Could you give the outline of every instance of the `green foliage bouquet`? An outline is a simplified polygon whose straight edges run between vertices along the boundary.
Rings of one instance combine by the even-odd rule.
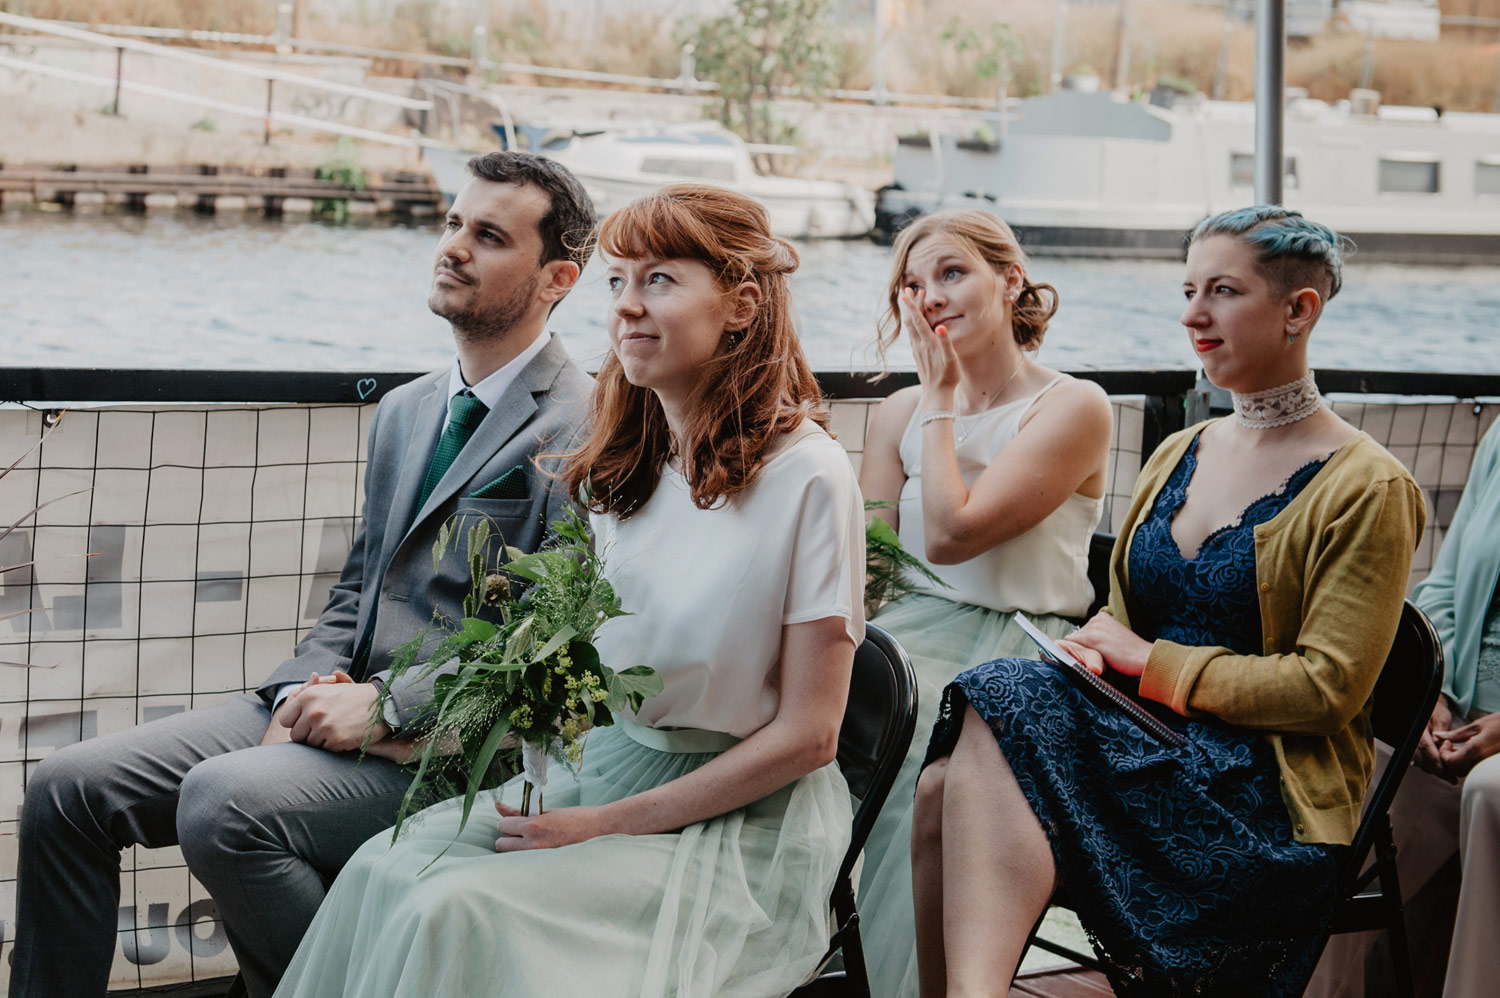
[[[494,533],[487,519],[467,528],[466,551],[472,583],[459,623],[435,615],[435,627],[395,650],[391,680],[414,670],[420,675],[436,674],[432,698],[416,711],[421,738],[416,773],[397,814],[396,835],[414,802],[455,789],[452,774],[458,775],[464,799],[461,826],[467,822],[476,794],[497,782],[492,773],[498,766],[525,773],[523,813],[529,813],[533,788],[544,788],[549,759],[574,768],[581,764],[584,731],[613,724],[615,711],[639,708],[644,699],[662,691],[661,678],[645,665],[615,671],[602,663],[591,639],[605,621],[625,614],[580,516],[572,511],[552,524],[553,535],[540,551],[528,554],[514,547],[503,547],[507,562],[488,572],[485,555]],[[432,554],[437,566],[459,533],[452,520],[442,528]],[[376,709],[382,709],[391,689],[387,683]]]
[[[882,605],[917,590],[916,577],[920,575],[936,585],[951,588],[929,569],[927,565],[905,549],[896,530],[880,517],[870,517],[866,523],[866,579],[864,601],[866,618],[874,616]],[[898,501],[871,499],[864,502],[866,512],[897,507]]]

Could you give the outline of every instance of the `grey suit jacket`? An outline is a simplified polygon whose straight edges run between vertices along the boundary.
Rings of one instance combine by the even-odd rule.
[[[447,415],[448,368],[394,389],[380,402],[370,428],[362,518],[342,574],[318,620],[297,646],[294,657],[281,665],[257,690],[267,702],[281,684],[305,681],[313,671],[326,676],[336,669],[351,670],[356,651],[370,637],[368,664],[353,673],[355,680],[386,679],[392,651],[432,624],[434,609],[456,622],[471,584],[461,534],[434,574],[431,550],[442,525],[457,514],[467,519],[488,516],[508,544],[535,551],[568,500],[563,484],[538,470],[531,460],[539,454],[554,455],[571,448],[584,426],[593,380],[573,364],[555,336],[509,385],[496,408],[489,412],[419,511],[415,504]],[[402,724],[430,695],[432,681],[408,673],[390,687]],[[472,494],[508,475],[506,492],[516,498],[473,498]],[[524,498],[520,497],[516,468],[524,475]],[[543,460],[541,467],[555,471],[556,460]]]

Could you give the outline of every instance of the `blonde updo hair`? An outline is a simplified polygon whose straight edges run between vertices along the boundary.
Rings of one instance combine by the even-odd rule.
[[[1012,229],[997,216],[981,210],[953,210],[921,216],[899,233],[893,245],[894,264],[888,290],[888,308],[881,318],[878,329],[877,347],[883,364],[888,349],[900,336],[899,300],[910,255],[917,242],[933,234],[944,234],[952,237],[979,262],[987,264],[1000,276],[1014,263],[1022,268],[1022,289],[1011,310],[1014,339],[1023,350],[1035,350],[1042,344],[1048,323],[1058,309],[1059,301],[1056,289],[1050,284],[1031,281],[1026,272],[1028,260]]]

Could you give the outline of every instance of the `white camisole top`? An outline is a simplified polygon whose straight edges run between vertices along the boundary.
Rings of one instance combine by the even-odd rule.
[[[957,565],[934,565],[926,560],[922,509],[921,446],[922,431],[918,423],[923,406],[917,405],[900,441],[899,452],[906,478],[900,497],[898,533],[905,549],[923,562],[951,588],[943,588],[919,578],[914,590],[999,611],[1083,617],[1092,601],[1093,591],[1087,577],[1089,541],[1101,517],[1103,500],[1074,493],[1032,529]],[[1036,394],[946,423],[955,433],[957,455],[964,484],[970,486],[1016,436],[1022,419],[1032,404],[1066,376],[1058,375]]]

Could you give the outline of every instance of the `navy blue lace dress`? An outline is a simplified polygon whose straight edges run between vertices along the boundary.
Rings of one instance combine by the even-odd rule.
[[[1189,738],[1187,747],[1169,749],[1145,734],[1121,713],[1098,707],[1053,665],[1003,658],[962,673],[946,690],[927,760],[950,754],[968,703],[987,721],[1050,841],[1068,906],[1077,912],[1119,995],[1299,995],[1310,972],[1345,846],[1296,844],[1280,794],[1278,763],[1264,738],[1219,723],[1184,719],[1163,706],[1153,711]],[[1171,534],[1171,519],[1183,503],[1196,463],[1196,439],[1175,469],[1132,541],[1127,571],[1140,618],[1131,620],[1139,635],[1187,644],[1225,646],[1241,654],[1260,654],[1261,630],[1256,588],[1253,527],[1280,513],[1323,465],[1319,460],[1299,469],[1280,489],[1250,504],[1237,522],[1210,534],[1193,559],[1184,558]]]

